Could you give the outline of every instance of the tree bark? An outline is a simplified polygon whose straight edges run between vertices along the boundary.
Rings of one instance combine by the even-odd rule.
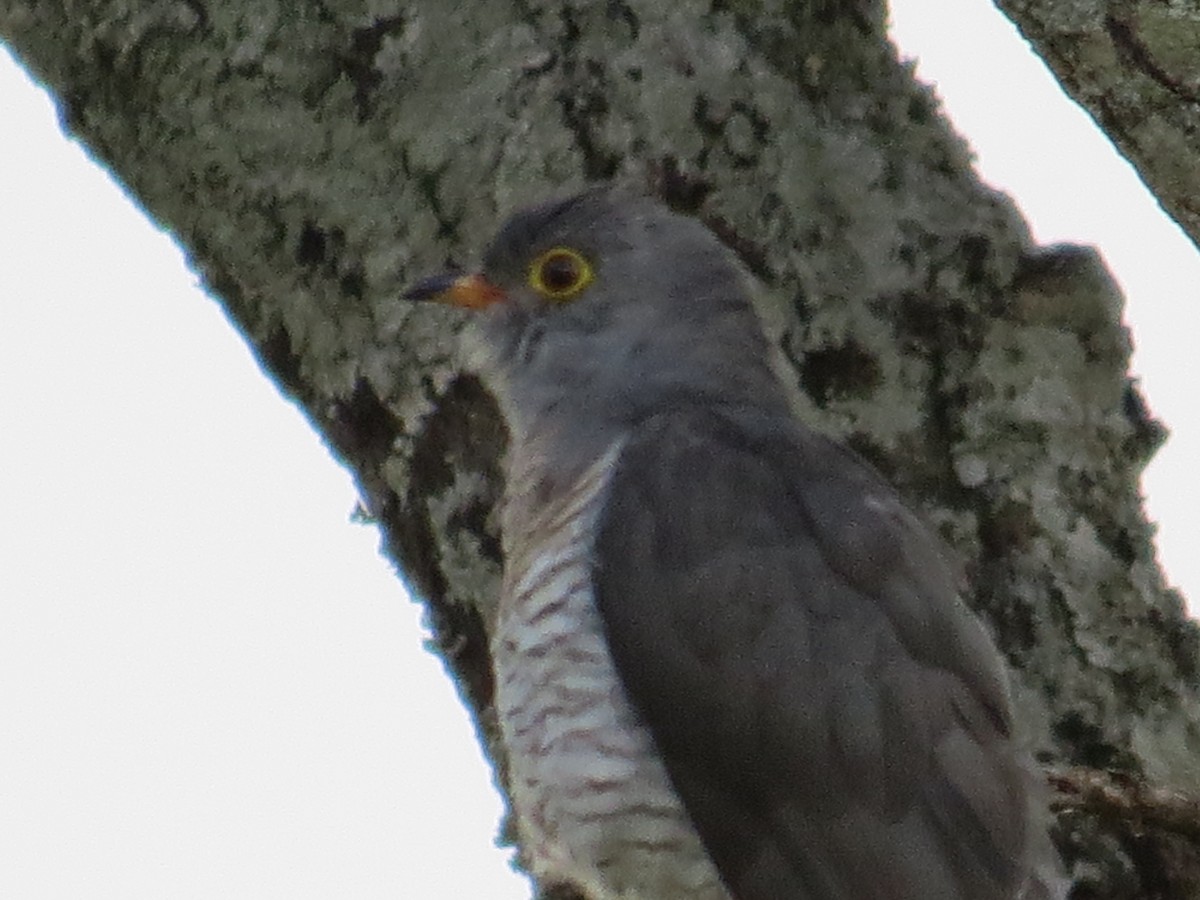
[[[1121,323],[1122,298],[1094,250],[1071,246],[1035,247],[1016,208],[973,176],[966,148],[887,40],[879,2],[575,0],[505,0],[275,4],[190,0],[122,4],[7,0],[0,10],[0,34],[57,96],[63,121],[177,239],[276,383],[297,402],[358,480],[365,508],[414,591],[428,604],[437,642],[502,774],[492,715],[488,632],[501,563],[494,515],[506,429],[483,383],[456,367],[453,347],[461,321],[448,309],[411,308],[396,298],[407,280],[452,262],[469,263],[502,214],[517,205],[596,179],[632,180],[708,223],[738,254],[761,288],[761,310],[798,415],[849,442],[879,466],[963,555],[978,607],[1007,653],[1023,727],[1056,788],[1057,838],[1084,898],[1193,898],[1200,893],[1200,832],[1191,800],[1200,792],[1200,633],[1156,569],[1137,479],[1163,435],[1127,374],[1130,340]]]
[[[1091,115],[1136,169],[1165,210],[1200,248],[1200,10],[1193,4],[1157,2],[1153,0],[996,0],[996,4],[1017,26],[1057,77],[1064,90]]]

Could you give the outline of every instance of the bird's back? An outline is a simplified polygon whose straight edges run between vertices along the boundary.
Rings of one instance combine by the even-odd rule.
[[[905,508],[878,475],[851,452],[786,419],[749,410],[701,407],[665,410],[641,423],[617,459],[599,528],[595,551],[596,596],[609,647],[626,693],[652,734],[671,780],[736,900],[1014,900],[1039,891],[1038,865],[1050,859],[1026,761],[1013,740],[1008,696],[998,654],[977,619],[963,604],[938,542]]]

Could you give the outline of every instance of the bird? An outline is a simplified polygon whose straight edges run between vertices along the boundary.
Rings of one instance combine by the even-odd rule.
[[[750,275],[702,222],[628,190],[601,185],[518,210],[498,229],[477,271],[440,273],[414,283],[403,297],[469,309],[464,359],[494,394],[509,430],[499,522],[505,563],[491,642],[495,711],[507,766],[509,794],[527,866],[539,886],[599,900],[1045,900],[1064,893],[1047,833],[1048,813],[1031,763],[1016,736],[1004,663],[985,627],[965,603],[952,556],[884,478],[855,452],[798,419],[769,360]]]

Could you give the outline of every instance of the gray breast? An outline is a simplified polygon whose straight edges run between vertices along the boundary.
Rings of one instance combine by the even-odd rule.
[[[686,897],[690,900],[729,900],[658,758],[651,738],[628,703],[609,654],[591,590],[591,556],[594,525],[619,443],[564,491],[540,491],[537,452],[516,450],[512,458],[526,462],[510,471],[503,520],[506,566],[499,614],[492,647],[496,678],[495,706],[508,758],[512,801],[532,872],[543,886],[564,883],[578,887],[592,900]]]

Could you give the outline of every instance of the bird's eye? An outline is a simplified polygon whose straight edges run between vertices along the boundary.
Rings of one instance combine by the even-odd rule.
[[[536,291],[546,298],[558,301],[564,301],[574,298],[590,284],[594,276],[593,269],[586,259],[576,251],[565,247],[556,247],[545,252],[535,259],[529,270],[529,282]]]

